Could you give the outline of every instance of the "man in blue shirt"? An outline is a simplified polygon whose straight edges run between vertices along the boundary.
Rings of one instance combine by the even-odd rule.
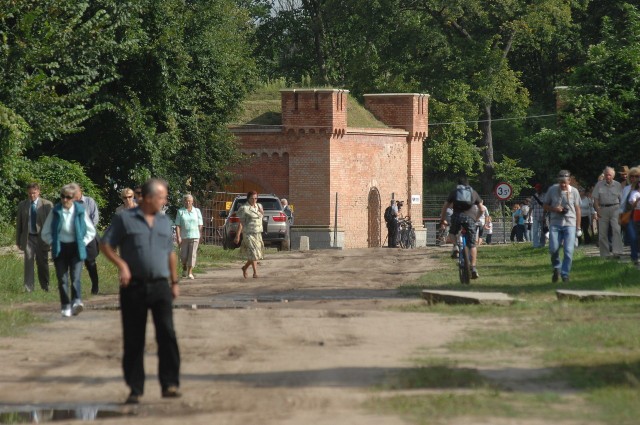
[[[155,326],[158,346],[159,368],[158,375],[162,390],[162,397],[180,397],[179,386],[180,357],[176,334],[174,330],[172,300],[179,296],[177,268],[177,257],[173,248],[171,224],[168,218],[160,212],[167,201],[168,186],[164,180],[151,179],[142,186],[142,198],[138,207],[122,211],[114,216],[112,223],[101,241],[100,246],[105,256],[117,266],[119,272],[121,313],[123,328],[124,352],[122,363],[126,382],[130,389],[130,394],[125,403],[137,405],[144,391],[145,372],[144,363],[145,332],[147,319],[147,310],[151,310]],[[120,255],[116,254],[115,248],[119,248]]]

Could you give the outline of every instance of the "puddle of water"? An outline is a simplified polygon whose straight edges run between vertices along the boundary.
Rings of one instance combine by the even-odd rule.
[[[0,408],[0,424],[46,423],[50,422],[74,420],[91,421],[101,419],[116,418],[133,415],[133,412],[122,412],[118,407],[112,406],[106,406],[87,405],[83,406],[46,407],[40,406],[4,407]]]

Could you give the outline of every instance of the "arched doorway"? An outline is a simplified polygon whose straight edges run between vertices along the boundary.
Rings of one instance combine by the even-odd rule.
[[[377,188],[373,187],[370,191],[368,197],[368,247],[381,247],[381,201],[379,192]]]

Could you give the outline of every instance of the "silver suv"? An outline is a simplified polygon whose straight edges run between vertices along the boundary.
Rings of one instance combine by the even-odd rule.
[[[264,210],[262,238],[265,246],[274,246],[280,250],[289,250],[289,224],[280,201],[276,195],[259,194],[257,202],[261,204]],[[235,198],[229,211],[221,211],[220,216],[226,219],[223,228],[223,249],[236,249],[234,242],[240,220],[237,216],[237,212],[242,205],[246,204],[247,200],[247,195],[240,195]]]

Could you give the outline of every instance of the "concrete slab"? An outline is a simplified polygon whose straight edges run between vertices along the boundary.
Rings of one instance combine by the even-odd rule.
[[[582,290],[584,291],[572,290],[556,290],[557,300],[562,300],[594,301],[600,300],[623,299],[636,299],[640,298],[640,294],[632,294],[604,291],[590,291]]]
[[[422,290],[422,296],[430,305],[435,303],[458,304],[505,305],[510,305],[519,300],[509,296],[505,293],[493,292],[488,293],[486,292],[459,291],[427,290]]]

